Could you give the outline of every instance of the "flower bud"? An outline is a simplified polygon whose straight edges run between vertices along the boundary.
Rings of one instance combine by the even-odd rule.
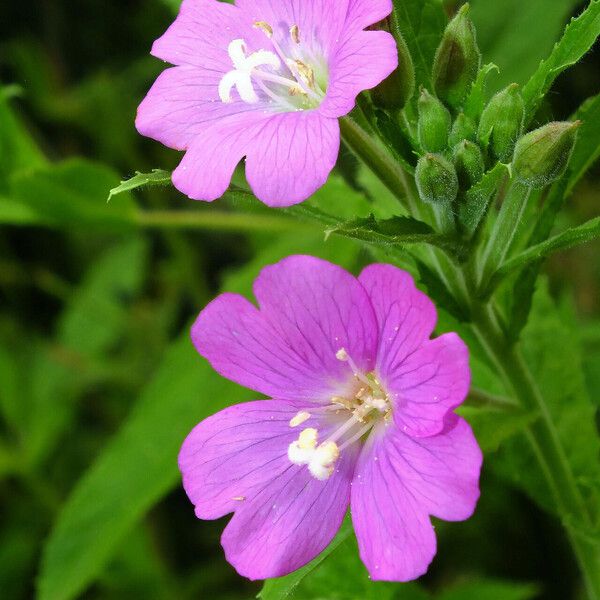
[[[454,147],[464,140],[475,141],[476,138],[477,128],[473,120],[461,112],[456,118],[452,126],[449,138],[449,146]]]
[[[425,202],[434,204],[439,203],[451,202],[455,200],[458,194],[459,185],[456,172],[452,164],[445,158],[442,155],[429,153],[421,157],[417,165],[415,175],[416,182],[420,197]]]
[[[526,185],[536,188],[542,188],[559,178],[565,171],[571,156],[575,144],[577,131],[582,122],[552,122],[523,136],[516,144],[512,168],[517,179]]]
[[[478,131],[478,137],[480,142],[486,150],[491,143],[491,150],[496,158],[505,163],[511,160],[516,142],[522,133],[524,120],[525,110],[524,102],[516,84],[511,84],[493,97],[483,111]]]
[[[371,97],[375,105],[383,109],[392,110],[401,110],[413,96],[415,89],[415,74],[414,65],[409,50],[399,29],[392,19],[388,18],[380,24],[379,28],[383,29],[392,33],[396,41],[398,52],[398,65],[397,69],[375,88],[371,92]]]
[[[418,136],[422,149],[428,152],[442,152],[447,146],[448,142],[448,138],[451,122],[451,116],[449,112],[443,104],[426,90],[422,88],[418,104],[419,113],[418,126]]]
[[[456,145],[453,152],[454,164],[457,173],[460,189],[466,191],[482,179],[485,169],[484,158],[479,146],[469,140],[464,140]]]
[[[480,66],[481,56],[477,45],[474,25],[468,16],[469,5],[465,4],[454,18],[448,25],[436,53],[433,68],[433,74],[434,90],[437,96],[452,108],[456,109],[460,107],[477,75]]]

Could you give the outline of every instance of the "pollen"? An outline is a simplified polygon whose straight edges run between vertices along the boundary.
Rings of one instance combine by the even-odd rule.
[[[307,428],[302,431],[300,435],[298,440],[298,444],[301,449],[314,449],[316,446],[318,437],[318,433],[316,429],[312,428]]]

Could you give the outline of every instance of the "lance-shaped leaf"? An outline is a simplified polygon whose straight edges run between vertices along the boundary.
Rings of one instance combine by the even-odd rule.
[[[171,172],[159,169],[155,169],[150,173],[146,173],[136,172],[135,176],[125,180],[121,181],[120,185],[111,189],[108,198],[109,201],[115,196],[125,192],[147,187],[171,185]]]
[[[600,236],[600,216],[580,226],[572,228],[535,246],[529,248],[520,254],[505,262],[497,271],[492,278],[487,290],[487,294],[491,293],[503,280],[506,277],[516,270],[536,263],[540,260],[558,251],[565,250],[590,241]]]
[[[377,219],[374,215],[337,223],[329,227],[326,231],[326,235],[336,234],[366,242],[370,244],[383,246],[426,243],[449,249],[455,249],[455,242],[444,236],[437,233],[428,225],[414,218],[397,216],[389,219]]]
[[[558,76],[569,67],[577,63],[591,48],[600,34],[600,0],[592,0],[585,11],[568,25],[562,38],[555,46],[549,57],[540,64],[536,72],[523,89],[523,95],[527,109],[526,123],[532,119],[542,99],[547,93]]]

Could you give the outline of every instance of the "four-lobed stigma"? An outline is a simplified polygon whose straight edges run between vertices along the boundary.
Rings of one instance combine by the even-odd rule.
[[[232,93],[235,87],[243,103],[256,104],[263,101],[282,111],[293,111],[313,109],[320,105],[325,96],[328,76],[324,59],[312,51],[302,39],[299,27],[295,24],[289,28],[289,34],[281,44],[277,40],[273,28],[264,21],[254,22],[254,27],[261,30],[270,42],[271,49],[260,49],[249,53],[245,39],[235,39],[228,45],[228,53],[234,67],[221,78],[218,90],[221,101],[225,103],[233,102]]]

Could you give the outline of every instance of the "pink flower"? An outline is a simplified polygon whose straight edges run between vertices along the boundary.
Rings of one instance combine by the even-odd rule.
[[[359,92],[376,86],[397,67],[397,51],[392,35],[381,31],[363,31],[367,27],[391,13],[392,0],[239,0],[233,5],[211,0],[184,0],[177,20],[152,47],[152,55],[178,66],[162,72],[139,108],[136,124],[140,133],[187,153],[172,177],[176,187],[193,199],[211,201],[223,195],[239,162],[246,156],[246,176],[256,196],[269,206],[288,206],[303,201],[324,184],[337,159],[340,140],[338,118],[352,111]]]
[[[452,412],[464,399],[471,383],[467,348],[455,333],[430,339],[437,317],[433,303],[416,288],[409,274],[387,264],[367,267],[357,279],[337,266],[310,256],[293,256],[263,270],[253,286],[259,309],[239,295],[223,294],[206,307],[191,330],[195,346],[220,374],[272,398],[231,407],[201,422],[186,439],[178,459],[185,488],[200,519],[216,519],[234,511],[221,539],[228,560],[240,574],[255,580],[285,575],[309,562],[329,544],[339,528],[349,505],[362,559],[374,580],[407,581],[425,573],[436,552],[436,539],[429,515],[452,522],[466,519],[473,513],[479,494],[478,482],[482,456],[468,423]]]

